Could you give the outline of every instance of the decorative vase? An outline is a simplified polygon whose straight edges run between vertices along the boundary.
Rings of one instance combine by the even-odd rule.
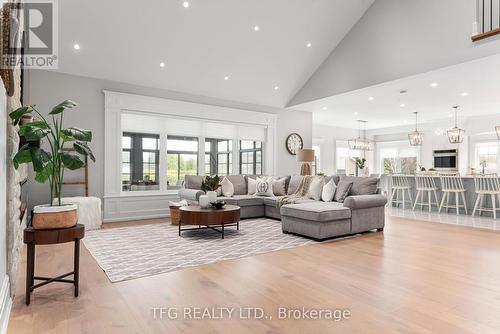
[[[370,168],[366,167],[361,171],[363,172],[363,176],[368,177],[369,177],[369,169]]]
[[[201,195],[198,200],[201,208],[208,208],[210,204],[209,198],[208,195]]]
[[[208,199],[209,203],[214,202],[217,200],[217,192],[215,191],[207,191],[206,194],[208,197]]]
[[[76,225],[78,220],[77,211],[77,205],[73,204],[70,204],[58,206],[51,206],[47,204],[45,205],[41,205],[35,206],[33,210],[32,225],[33,229],[47,229],[68,228],[72,227]]]

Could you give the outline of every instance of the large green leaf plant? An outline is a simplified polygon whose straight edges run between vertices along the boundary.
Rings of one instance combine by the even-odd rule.
[[[47,118],[52,118],[50,123],[34,106],[24,106],[17,109],[9,114],[13,125],[19,125],[18,135],[25,137],[26,141],[37,141],[46,138],[51,151],[49,152],[40,147],[36,147],[28,143],[22,146],[14,157],[13,162],[15,168],[24,163],[31,163],[35,174],[35,181],[42,183],[49,182],[50,188],[50,206],[54,205],[54,199],[57,192],[57,204],[61,206],[62,188],[65,167],[71,170],[76,170],[84,166],[84,162],[80,156],[88,156],[91,160],[95,162],[95,158],[88,144],[92,139],[92,135],[91,131],[73,127],[66,129],[63,128],[63,118],[65,110],[74,108],[77,104],[70,100],[66,100],[52,108]],[[20,125],[21,119],[26,115],[36,115],[39,119],[32,122]],[[74,151],[65,149],[67,143],[71,144]]]

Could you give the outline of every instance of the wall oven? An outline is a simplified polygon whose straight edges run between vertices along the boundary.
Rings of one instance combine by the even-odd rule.
[[[449,150],[436,150],[433,152],[434,162],[434,167],[436,170],[447,171],[458,171],[458,149],[451,149]]]

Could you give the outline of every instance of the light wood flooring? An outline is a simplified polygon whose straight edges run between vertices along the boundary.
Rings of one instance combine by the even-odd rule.
[[[81,251],[81,277],[80,298],[74,299],[72,286],[58,283],[43,287],[33,293],[31,306],[24,305],[25,254],[18,279],[17,291],[12,310],[8,333],[303,333],[500,333],[500,233],[495,231],[389,217],[384,232],[364,234],[358,237],[343,239],[240,259],[225,261],[145,278],[112,284],[83,245]],[[174,307],[181,311],[183,307],[262,307],[273,319],[247,320],[234,318],[225,320],[153,319],[154,307]],[[37,247],[37,275],[49,275],[71,271],[72,244]],[[338,322],[331,320],[277,320],[278,307],[325,309],[348,309],[351,313],[351,319]],[[146,223],[166,223],[163,221],[150,221]],[[111,228],[125,224],[106,225]]]

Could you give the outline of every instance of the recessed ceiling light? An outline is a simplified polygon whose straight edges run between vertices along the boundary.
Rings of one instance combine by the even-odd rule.
[[[368,98],[369,101],[373,101],[374,99],[375,98],[371,96],[369,97]]]
[[[440,85],[436,82],[432,82],[434,83],[431,83],[431,87],[436,87]]]
[[[253,31],[259,31],[260,29],[261,28],[257,25],[255,25],[253,29],[255,30]]]
[[[76,43],[73,45],[74,50],[75,49],[76,50],[80,50],[80,45]]]
[[[448,117],[451,118],[453,117],[453,114],[449,113],[451,114],[448,114]]]
[[[274,90],[278,90],[279,88],[279,86],[275,86],[274,89]]]
[[[325,106],[321,108],[323,109],[321,110],[327,110],[327,107]]]
[[[159,66],[160,64],[160,67],[164,68],[162,67],[165,67],[165,63],[164,62],[160,62]]]
[[[360,112],[353,112],[355,113],[353,114],[357,116],[359,113]]]
[[[408,124],[408,121],[406,120],[404,120],[404,124]]]
[[[404,104],[400,104],[400,107],[404,108],[406,105]]]
[[[312,46],[312,43],[309,42],[309,44],[308,42],[306,46],[309,48]]]
[[[224,78],[225,81],[228,81],[229,79],[228,75],[227,77],[226,75]]]
[[[189,3],[188,1],[184,1],[183,3],[183,7],[186,8],[188,8],[190,4]]]
[[[460,94],[462,95],[460,96],[465,97],[469,95],[469,93],[465,92],[464,92]]]

